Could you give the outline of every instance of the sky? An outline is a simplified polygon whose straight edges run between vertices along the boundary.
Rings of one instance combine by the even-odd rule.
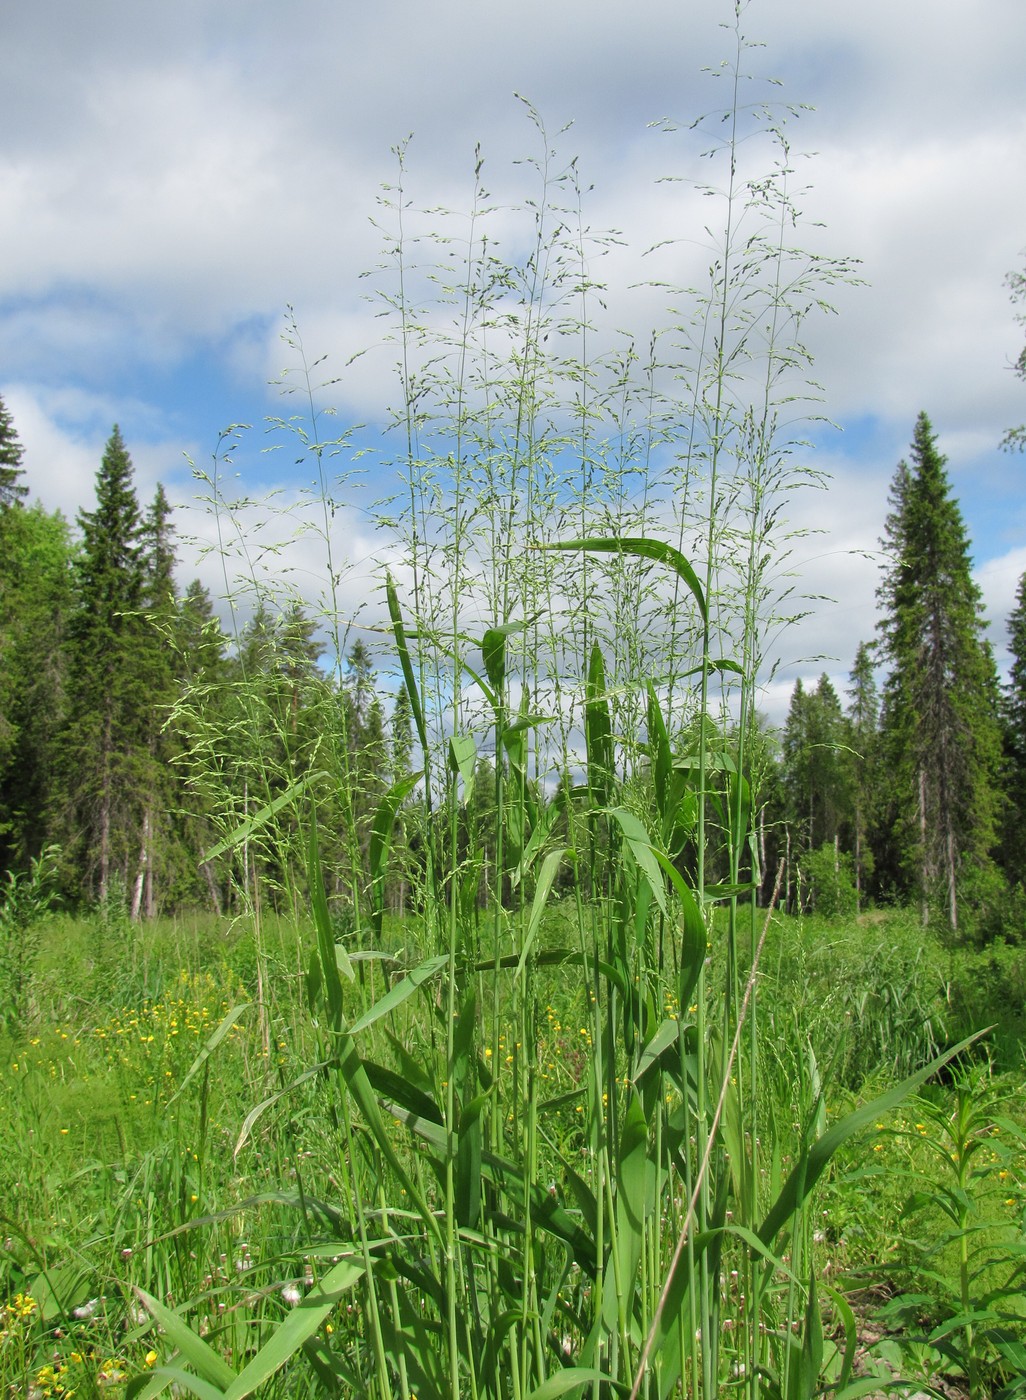
[[[642,251],[657,240],[674,239],[660,266],[685,281],[701,240],[702,208],[692,186],[708,176],[688,123],[723,102],[723,85],[704,71],[732,58],[734,7],[724,0],[636,0],[629,8],[570,0],[386,0],[359,5],[350,0],[176,0],[175,5],[44,0],[5,7],[0,80],[0,389],[25,448],[26,479],[35,497],[70,516],[91,505],[96,467],[115,421],[129,446],[144,501],[161,480],[179,511],[184,570],[219,588],[201,480],[229,424],[253,424],[236,454],[240,493],[295,492],[294,452],[263,453],[266,420],[293,411],[276,381],[297,359],[282,337],[290,307],[309,358],[325,358],[340,423],[375,424],[397,395],[365,277],[382,259],[382,188],[397,179],[396,147],[404,144],[409,198],[418,208],[467,208],[479,144],[487,183],[501,200],[522,198],[538,143],[521,95],[539,113],[562,160],[577,157],[591,226],[623,233],[610,263],[622,288],[649,275]],[[864,0],[857,6],[795,0],[752,0],[740,17],[753,74],[781,81],[773,96],[804,109],[787,127],[813,248],[858,259],[861,284],[831,290],[836,314],[810,320],[806,337],[832,430],[816,430],[810,466],[831,476],[829,489],[793,497],[791,522],[809,532],[791,557],[803,590],[819,598],[805,622],[779,641],[781,666],[764,708],[779,718],[795,676],[829,672],[843,690],[858,641],[872,637],[888,486],[922,409],[931,416],[966,523],[999,664],[1006,660],[1005,626],[1026,561],[1026,457],[998,450],[1004,431],[1026,420],[1026,385],[1011,370],[1026,337],[1004,279],[1026,261],[1026,6],[1019,0]],[[347,517],[347,607],[358,607],[385,546],[358,511]],[[638,302],[613,291],[611,315],[639,316]],[[685,128],[672,137],[653,124],[666,117]]]

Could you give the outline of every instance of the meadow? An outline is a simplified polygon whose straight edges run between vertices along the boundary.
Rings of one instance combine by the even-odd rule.
[[[696,238],[709,260],[698,288],[658,280],[638,292],[667,308],[647,341],[602,324],[607,289],[597,274],[617,238],[590,229],[581,174],[528,107],[535,152],[518,173],[533,183],[515,208],[488,194],[478,156],[466,212],[416,209],[403,147],[379,213],[384,245],[374,296],[399,386],[375,474],[395,491],[368,506],[353,435],[324,436],[332,380],[288,322],[289,387],[302,411],[272,426],[312,482],[301,501],[257,520],[233,473],[245,433],[231,429],[200,479],[220,555],[240,669],[225,683],[192,669],[167,718],[212,892],[234,916],[130,921],[122,887],[74,920],[14,883],[0,931],[3,994],[0,1380],[20,1395],[353,1396],[387,1400],[553,1400],[562,1396],[855,1396],[942,1383],[973,1397],[1026,1395],[1023,1275],[1026,1186],[1022,945],[949,941],[902,909],[796,920],[777,911],[788,868],[769,859],[763,789],[775,763],[757,707],[783,630],[802,609],[785,509],[795,492],[824,486],[798,427],[819,412],[803,330],[853,265],[800,247],[786,110],[750,102],[739,17],[722,110],[696,125],[711,143]],[[357,636],[407,717],[408,734],[387,759],[354,742],[358,688],[345,666]],[[271,644],[247,671],[246,609],[301,624],[315,574],[320,664]],[[362,566],[344,559],[336,520],[360,515],[386,540],[363,618],[348,617],[341,585]],[[303,542],[302,594],[288,549],[297,533]]]
[[[7,1393],[45,1396],[138,1393],[344,1395],[405,1379],[406,1394],[444,1394],[447,1330],[444,1118],[446,1065],[456,1062],[463,1090],[452,1184],[460,1249],[457,1365],[482,1394],[510,1394],[516,1362],[526,1371],[521,1394],[589,1393],[580,1357],[603,1306],[629,1358],[616,1388],[627,1391],[688,1206],[680,1135],[696,1124],[696,1085],[685,1078],[698,1007],[680,1008],[669,982],[648,994],[659,1041],[595,1081],[596,1046],[610,1035],[590,977],[564,950],[577,911],[555,901],[539,927],[530,1005],[504,992],[490,1011],[494,969],[477,972],[452,1034],[420,920],[385,920],[379,958],[344,990],[360,1071],[326,1050],[325,1011],[309,998],[318,942],[313,922],[269,921],[264,931],[264,1005],[258,1008],[253,928],[199,917],[145,928],[53,916],[44,928],[30,982],[27,1020],[4,1034],[0,1094],[9,1147],[0,1164],[3,1229],[1,1375]],[[845,921],[773,919],[762,951],[758,1139],[750,1137],[740,1095],[725,1099],[721,1172],[710,1208],[721,1220],[692,1242],[691,1288],[675,1306],[680,1360],[671,1384],[693,1392],[701,1266],[718,1234],[705,1315],[718,1329],[714,1387],[739,1389],[754,1364],[762,1394],[870,1394],[895,1376],[968,1388],[972,1368],[978,1394],[1021,1393],[1025,1312],[1021,1279],[1026,1211],[1026,1096],[1021,1085],[1023,950],[951,951],[900,913]],[[891,1091],[950,1044],[997,1020],[999,1032],[898,1100]],[[834,1148],[813,1192],[798,1191],[780,1230],[760,1230],[799,1165],[812,1182],[824,1143]],[[382,1110],[362,1122],[361,1074],[373,1084]],[[868,1102],[876,1105],[836,1147],[830,1137]],[[504,1109],[475,1141],[485,1099]],[[590,1185],[609,1161],[605,1211]],[[722,976],[723,948],[713,940],[707,977]],[[602,1143],[602,1124],[619,1124],[615,1152]],[[604,1228],[606,1277],[595,1267]],[[654,1145],[644,1114],[665,1134]],[[595,1300],[604,1282],[616,1306]]]

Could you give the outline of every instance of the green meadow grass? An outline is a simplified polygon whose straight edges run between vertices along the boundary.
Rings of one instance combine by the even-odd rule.
[[[0,1108],[15,1148],[0,1160],[2,1214],[0,1379],[14,1394],[92,1395],[188,1370],[198,1394],[211,1359],[146,1308],[167,1309],[237,1375],[273,1342],[318,1283],[360,1252],[353,1202],[360,1199],[367,1247],[381,1276],[380,1314],[392,1308],[422,1371],[418,1348],[444,1349],[443,1254],[431,1265],[431,1236],[411,1201],[418,1192],[440,1209],[444,1177],[405,1115],[390,1122],[396,1162],[386,1171],[368,1129],[348,1124],[328,1068],[306,1079],[322,1038],[298,972],[315,947],[314,929],[276,925],[269,939],[269,1053],[255,1008],[251,940],[244,929],[204,921],[128,932],[120,963],[147,968],[130,999],[114,978],[87,977],[96,924],[59,920],[46,929],[31,980],[36,1013],[20,1035],[7,1035],[0,1064]],[[984,1320],[982,1298],[1014,1298],[1026,1200],[1025,1101],[1020,1078],[976,1069],[970,1096],[985,1149],[962,1235],[930,1194],[946,1190],[944,1130],[957,1103],[953,1086],[935,1082],[926,1097],[880,1113],[840,1149],[808,1214],[808,1240],[793,1231],[762,1286],[761,1317],[780,1347],[793,1320],[803,1327],[809,1299],[783,1255],[805,1250],[805,1272],[829,1299],[818,1385],[838,1385],[843,1373],[845,1297],[889,1339],[875,1350],[878,1370],[957,1374],[964,1336],[930,1338],[955,1311],[963,1233],[979,1265],[975,1362],[990,1384],[1011,1355],[1022,1305],[1004,1307],[1018,1322]],[[535,1005],[529,1018],[480,1016],[478,1075],[502,1086],[510,1107],[489,1151],[512,1159],[520,1136],[533,1150],[531,1180],[478,1170],[495,1200],[493,1229],[513,1232],[508,1261],[485,1250],[486,1201],[477,1228],[461,1231],[497,1270],[479,1289],[549,1288],[554,1300],[545,1322],[523,1313],[549,1356],[549,1383],[565,1374],[593,1315],[596,1278],[575,1256],[575,1228],[586,1234],[591,1201],[583,1185],[595,1170],[597,1098],[631,1122],[632,1088],[618,1071],[594,1089],[596,1018],[586,982],[566,964],[545,965],[544,953],[563,945],[570,916],[562,901],[549,909],[540,933]],[[813,1116],[824,1132],[868,1096],[878,1098],[945,1036],[945,948],[921,944],[913,923],[896,914],[873,924],[777,921],[762,957],[767,1050],[759,1067],[765,1129],[759,1196],[769,1200],[786,1181]],[[364,1290],[357,1283],[341,1291],[312,1331],[260,1386],[266,1395],[339,1394],[374,1375],[375,1341]],[[369,1028],[360,1055],[370,1064],[446,1062],[436,983],[428,981]],[[718,1384],[729,1386],[751,1354],[745,1249],[728,1242],[718,1263],[717,1314],[722,1337]],[[641,1212],[633,1307],[656,1308],[659,1276],[646,1276],[646,1250],[668,1252],[685,1206],[682,1181],[666,1166],[658,1221]],[[885,948],[895,977],[921,968],[920,983],[907,983],[912,1010],[932,1005],[933,1031],[893,1011],[882,975],[869,1005],[854,1003]],[[392,922],[383,940],[416,963],[424,930]],[[530,1218],[537,1229],[531,1279],[508,1279]],[[670,1131],[684,1098],[663,1078],[658,1114]],[[681,1009],[665,987],[653,1015],[681,1025]],[[296,1083],[254,1121],[238,1154],[234,1151],[252,1109]],[[814,1079],[819,1065],[841,1071],[821,1098]],[[400,1371],[393,1341],[382,1341],[390,1384]],[[513,1227],[513,1208],[532,1184],[536,1194]],[[410,1392],[425,1393],[424,1376],[407,1373]],[[626,1229],[614,1196],[609,1228]],[[920,1257],[931,1234],[938,1243],[926,1267]],[[444,1088],[419,1081],[425,1101]]]

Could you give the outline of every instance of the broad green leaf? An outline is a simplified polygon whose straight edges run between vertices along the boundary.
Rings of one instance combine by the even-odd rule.
[[[808,1297],[801,1347],[797,1364],[793,1365],[789,1375],[788,1400],[812,1400],[819,1390],[819,1380],[823,1357],[823,1331],[817,1291],[815,1267],[811,1270]]]
[[[552,800],[544,804],[532,826],[531,834],[517,867],[511,874],[512,887],[516,889],[533,864],[538,854],[545,844],[558,818],[565,810],[567,799],[567,791],[565,786],[560,786]]]
[[[461,1112],[455,1166],[454,1199],[457,1223],[464,1229],[476,1229],[480,1219],[482,1194],[481,1158],[482,1142],[481,1113],[489,1095],[479,1095]]]
[[[597,1233],[598,1219],[598,1207],[595,1195],[588,1183],[581,1177],[564,1160],[563,1165],[564,1174],[586,1226],[593,1236]],[[567,1097],[577,1097],[577,1095]]]
[[[644,826],[636,816],[625,808],[616,808],[608,810],[608,815],[612,817],[620,827],[633,856],[650,887],[652,894],[665,918],[668,913],[664,882],[657,853]]]
[[[486,631],[482,640],[482,651],[486,672],[496,694],[500,699],[505,676],[506,663],[505,650],[507,638],[525,631],[534,624],[538,615],[536,614],[527,621],[513,622],[490,628]]]
[[[632,1091],[621,1128],[616,1171],[618,1188],[615,1203],[617,1267],[614,1271],[612,1258],[606,1271],[603,1295],[603,1320],[610,1333],[618,1326],[618,1312],[622,1299],[632,1299],[635,1294],[635,1283],[642,1252],[645,1219],[649,1205],[648,1194],[654,1175],[647,1153],[648,1127],[638,1094]]]
[[[424,755],[428,754],[428,738],[414,670],[410,654],[397,593],[390,573],[386,573],[386,598],[406,688],[417,731]]]
[[[453,1071],[458,1077],[465,1071],[472,1053],[477,1025],[477,989],[472,985],[466,993],[454,1028],[453,1039]]]
[[[364,1067],[371,1084],[383,1102],[386,1112],[392,1112],[396,1105],[400,1105],[408,1112],[431,1122],[443,1124],[443,1113],[428,1089],[395,1071],[369,1060],[364,1060]]]
[[[216,1386],[172,1365],[158,1367],[149,1375],[133,1377],[125,1389],[126,1400],[151,1400],[171,1386],[177,1387],[176,1394],[192,1394],[199,1400],[223,1400],[224,1392]]]
[[[679,900],[682,918],[682,937],[679,996],[682,1015],[689,1002],[691,994],[697,982],[707,952],[707,930],[694,893],[666,855],[655,847],[651,847],[653,854],[668,877]]]
[[[194,1367],[201,1379],[218,1388],[217,1394],[236,1380],[236,1374],[213,1348],[191,1328],[181,1315],[166,1306],[142,1288],[134,1286],[136,1296],[173,1345],[178,1349],[184,1359]]]
[[[357,1034],[401,1005],[416,991],[418,987],[442,970],[448,964],[448,955],[440,954],[424,960],[376,1002],[348,1028],[351,1036]]]
[[[670,800],[670,783],[673,776],[673,762],[668,733],[654,685],[648,680],[647,685],[647,738],[652,771],[655,798],[660,814],[665,818]]]
[[[304,1341],[317,1331],[343,1295],[353,1287],[366,1272],[363,1263],[344,1259],[330,1270],[312,1291],[282,1321],[268,1342],[261,1348],[224,1393],[224,1400],[242,1400],[256,1391],[300,1349]]]
[[[535,963],[540,966],[554,966],[566,963],[581,963],[582,957],[580,949],[547,949],[535,954]],[[510,954],[497,959],[489,958],[473,964],[473,970],[477,972],[493,971],[496,966],[507,969],[517,967],[520,955]]]
[[[634,1083],[638,1084],[669,1048],[676,1045],[679,1039],[681,1026],[677,1020],[665,1019],[644,1047],[632,1076]]]
[[[473,794],[477,757],[476,742],[471,734],[452,735],[449,743],[451,771],[460,775],[463,781],[463,794],[462,801],[464,806],[469,805]]]
[[[525,965],[537,934],[552,885],[564,854],[564,847],[548,852],[543,862],[539,874],[524,942],[514,977],[519,977]]]
[[[858,1344],[857,1326],[853,1309],[844,1294],[826,1284],[835,1318],[841,1320],[845,1335],[845,1343],[842,1359],[841,1373],[837,1383],[838,1391],[843,1392],[851,1377]]]
[[[606,690],[605,668],[601,650],[596,642],[592,649],[586,686],[585,725],[588,783],[592,804],[605,805],[609,800],[614,768],[612,733]]]
[[[555,1400],[572,1392],[599,1382],[621,1395],[630,1395],[630,1386],[618,1381],[601,1371],[590,1367],[567,1367],[556,1372],[529,1394],[528,1400]]]
[[[755,881],[748,882],[715,884],[706,886],[703,893],[704,901],[710,903],[732,898],[745,896],[758,888]]]
[[[591,537],[542,545],[538,548],[551,550],[600,552],[641,557],[665,564],[674,570],[685,584],[696,600],[703,622],[707,622],[707,608],[702,586],[694,569],[684,556],[674,547],[660,540],[648,537],[602,538]]]

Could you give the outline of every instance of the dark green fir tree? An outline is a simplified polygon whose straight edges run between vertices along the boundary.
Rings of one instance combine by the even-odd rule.
[[[28,495],[28,488],[20,479],[23,474],[23,447],[14,426],[12,418],[2,398],[0,398],[0,511],[18,503]]]
[[[104,452],[96,480],[96,508],[78,516],[83,541],[76,564],[76,603],[69,625],[69,719],[62,749],[63,785],[62,824],[66,851],[75,858],[80,892],[106,901],[116,874],[126,895],[134,876],[142,838],[142,818],[146,805],[147,747],[150,730],[150,693],[143,658],[146,652],[143,614],[145,571],[140,514],[134,486],[132,461],[116,425]]]
[[[57,741],[63,727],[67,696],[66,633],[72,598],[72,561],[74,553],[67,521],[58,513],[48,514],[40,504],[5,510],[0,521],[0,872],[26,869],[52,837],[48,824],[53,804]]]
[[[139,849],[132,880],[130,914],[136,920],[142,912],[151,919],[158,911],[158,895],[170,893],[177,881],[174,872],[189,866],[189,859],[180,848],[171,813],[183,807],[177,793],[174,760],[179,746],[170,721],[177,693],[174,641],[178,612],[174,577],[175,555],[172,509],[162,486],[158,483],[155,497],[140,526],[142,577],[138,667],[145,677],[149,702],[141,717],[144,725],[139,761],[142,792],[141,827]]]
[[[888,673],[883,693],[882,744],[890,801],[889,816],[907,889],[918,898],[924,921],[939,911],[953,930],[958,929],[960,901],[979,890],[993,874],[991,855],[995,843],[999,810],[1000,731],[997,716],[998,685],[993,658],[985,638],[980,591],[973,580],[966,532],[929,419],[923,412],[916,422],[909,463],[900,462],[894,480],[884,545],[888,556],[878,595],[882,605],[880,652]]]
[[[849,679],[847,719],[850,731],[849,766],[852,852],[857,901],[860,906],[871,887],[875,864],[872,841],[875,830],[880,776],[879,759],[879,696],[875,676],[875,663],[871,645],[860,642]]]

